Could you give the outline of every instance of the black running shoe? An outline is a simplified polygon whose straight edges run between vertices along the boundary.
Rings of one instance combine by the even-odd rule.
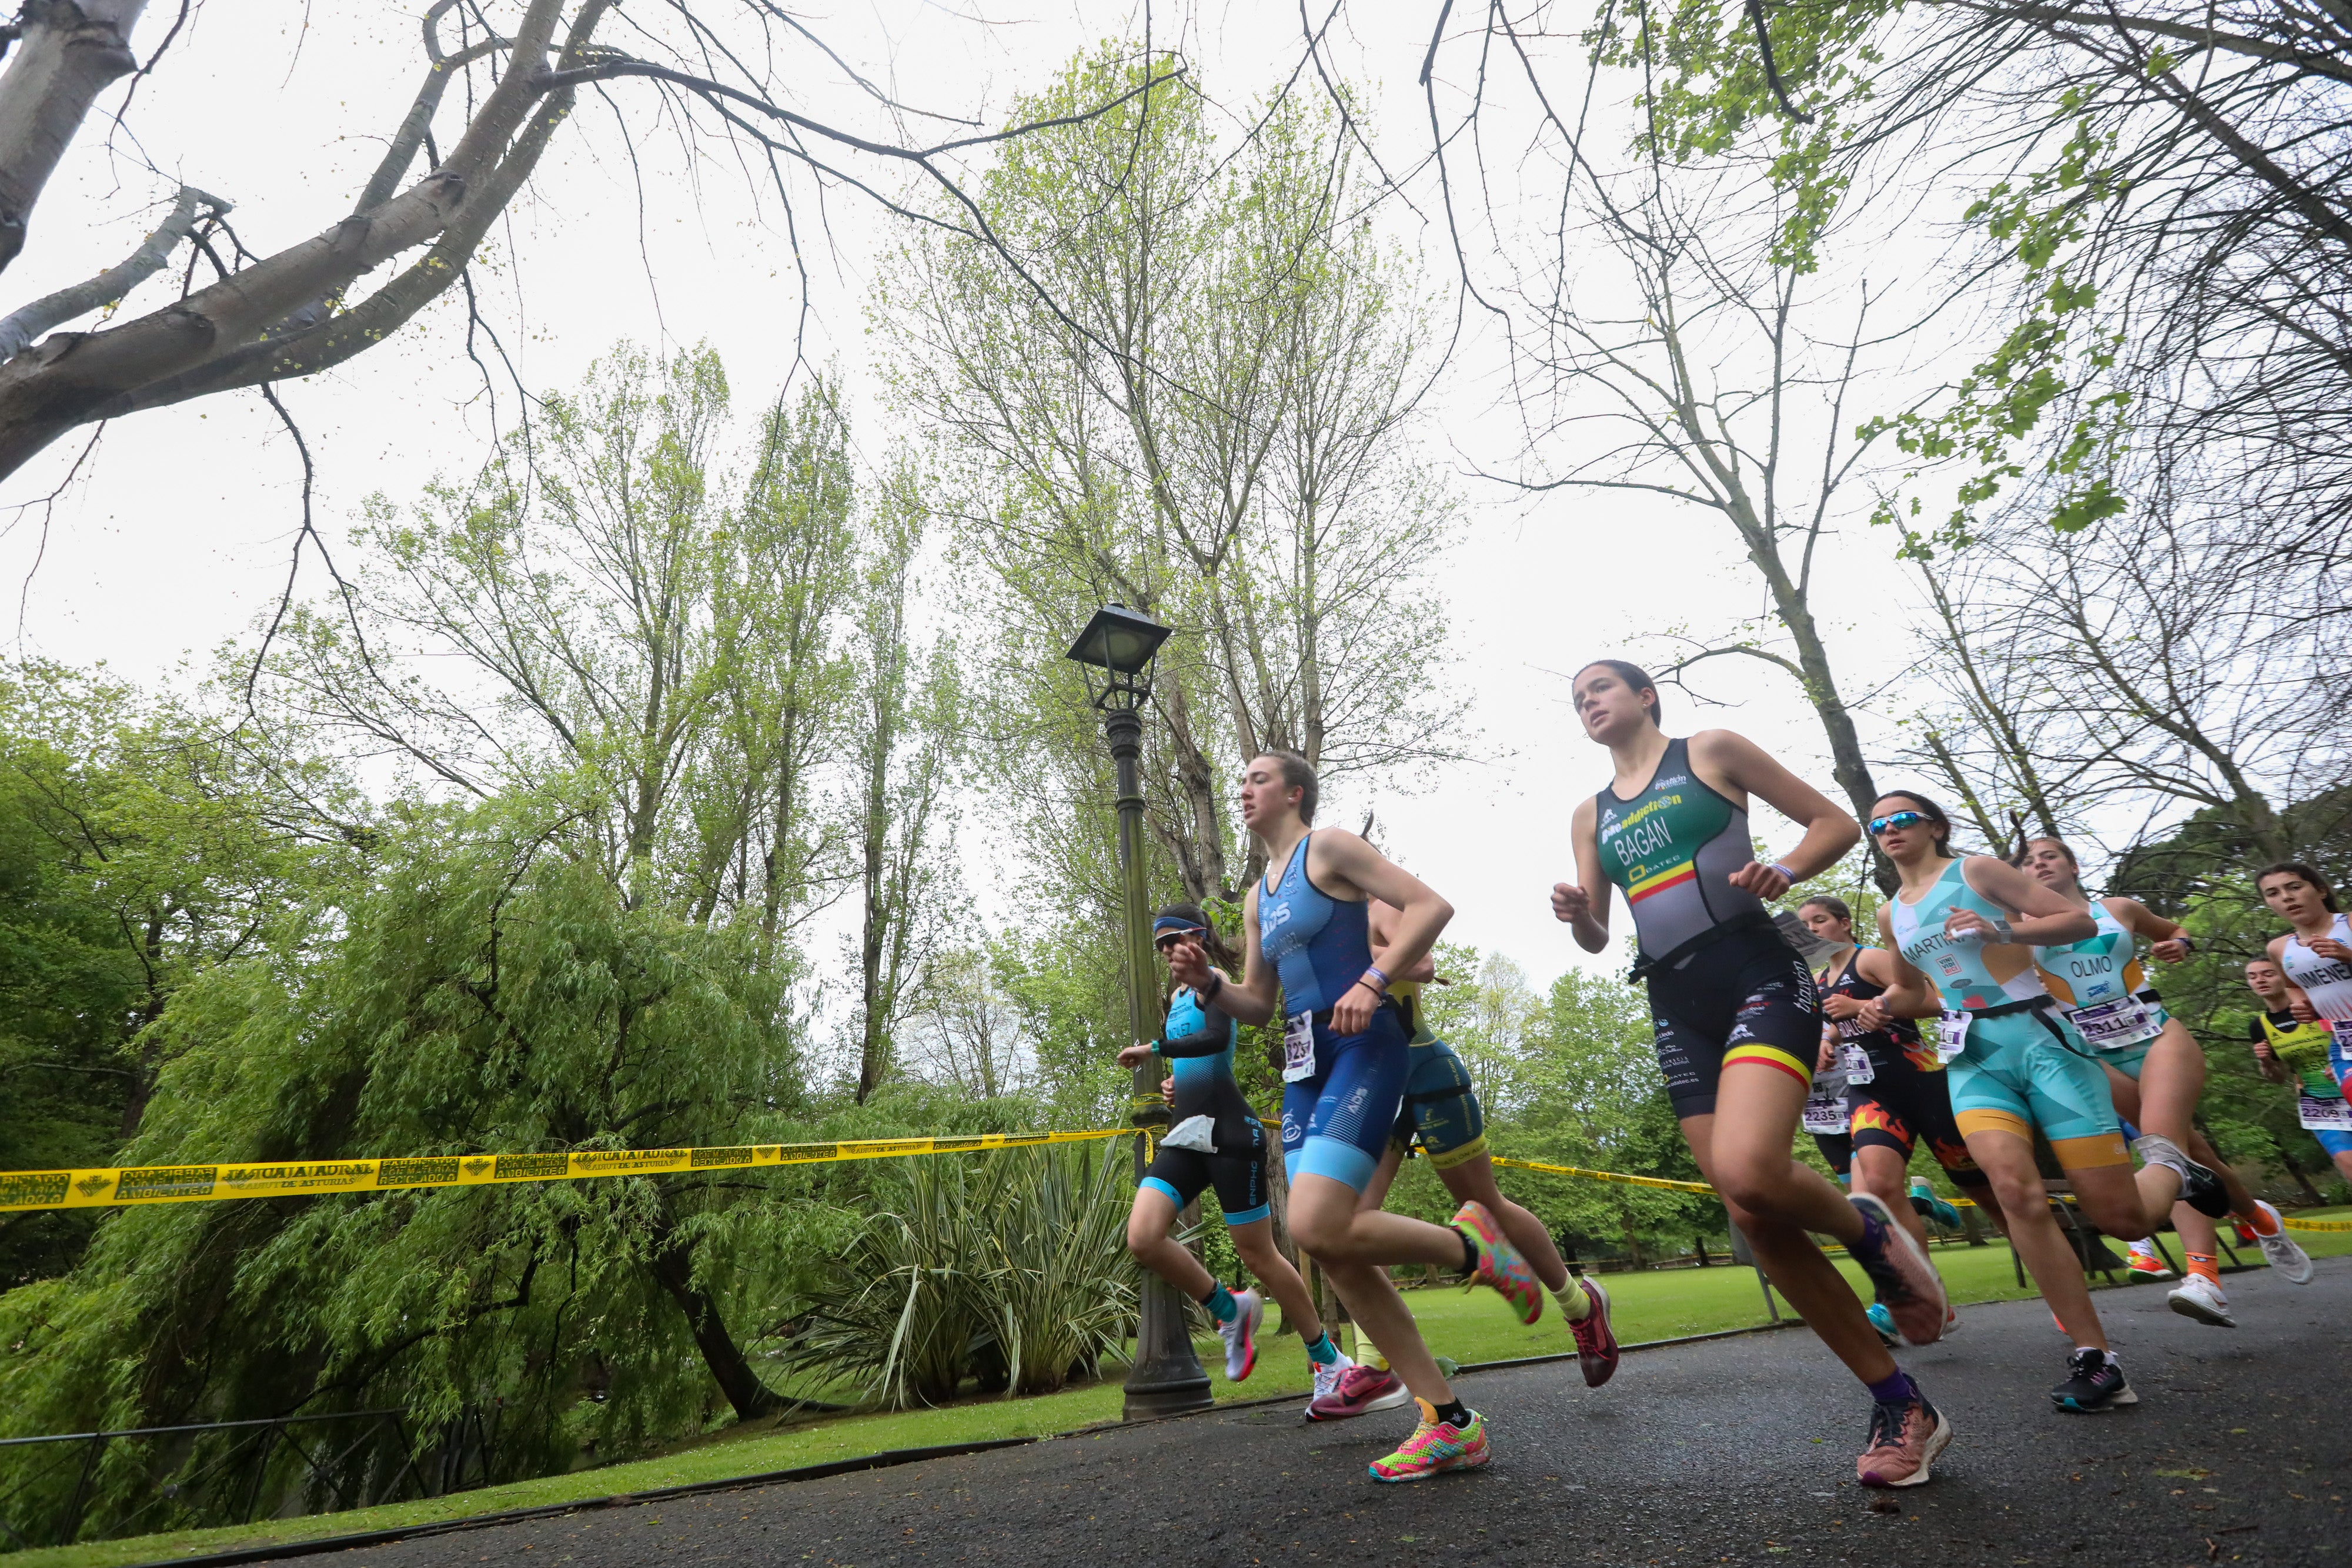
[[[2097,1349],[2079,1348],[2069,1356],[2070,1377],[2051,1390],[2051,1398],[2059,1410],[2091,1413],[2137,1403],[2137,1395],[2129,1387],[2115,1357]]]
[[[2182,1181],[2178,1199],[2210,1218],[2221,1218],[2230,1212],[2230,1197],[2216,1173],[2188,1156],[2171,1140],[2156,1134],[2143,1134],[2129,1145],[2147,1164],[2162,1164],[2176,1171]]]

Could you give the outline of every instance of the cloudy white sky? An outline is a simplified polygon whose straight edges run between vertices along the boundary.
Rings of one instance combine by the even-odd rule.
[[[1575,800],[1602,782],[1606,758],[1580,736],[1566,706],[1566,673],[1600,653],[1663,659],[1670,628],[1717,635],[1762,612],[1762,591],[1720,520],[1651,498],[1559,492],[1531,504],[1469,473],[1517,461],[1497,339],[1475,328],[1432,401],[1431,453],[1460,472],[1465,528],[1436,581],[1457,634],[1452,675],[1473,698],[1473,761],[1377,796],[1390,846],[1456,904],[1456,937],[1509,953],[1541,983],[1579,957],[1544,906],[1548,884],[1569,866],[1565,828]],[[95,117],[67,159],[6,280],[7,308],[127,255],[181,180],[233,200],[245,244],[264,254],[321,229],[345,212],[421,74],[414,5],[204,6],[113,134]],[[35,504],[59,486],[84,443],[72,436],[6,484],[0,578],[12,649],[155,680],[248,630],[280,591],[299,513],[297,454],[257,396],[242,394],[136,416],[112,427],[53,506]],[[792,363],[803,302],[775,202],[722,157],[685,158],[629,83],[583,105],[479,267],[488,311],[527,386],[565,386],[618,337],[670,346],[709,339],[725,354],[740,408],[772,398]],[[469,472],[487,452],[493,413],[462,350],[462,319],[447,300],[400,338],[331,374],[283,387],[319,463],[318,517],[338,540],[373,491],[404,498],[435,475]],[[1078,48],[1144,27],[1142,7],[1054,0],[847,0],[807,19],[845,57],[902,100],[991,121]],[[1363,93],[1363,123],[1391,169],[1413,169],[1428,150],[1428,113],[1415,81],[1438,4],[1348,3],[1328,57]],[[813,356],[838,361],[861,393],[873,383],[865,316],[872,260],[897,224],[853,193],[803,191],[800,214],[813,276],[808,331]],[[1885,538],[1855,520],[1824,563],[1819,605],[1853,694],[1879,685],[1911,659],[1909,591]],[[1150,11],[1154,38],[1175,41],[1207,93],[1238,110],[1275,88],[1301,58],[1296,8],[1208,1]],[[1704,677],[1709,721],[1739,727],[1827,784],[1818,726],[1790,682],[1750,660],[1723,660]],[[1453,267],[1424,177],[1381,220],[1444,280]],[[1898,678],[1864,718],[1876,737],[1931,695]],[[809,95],[870,133],[887,130],[814,65]],[[136,42],[151,49],[177,7],[156,5]],[[1449,94],[1473,68],[1461,48],[1440,62]],[[1694,727],[1691,703],[1671,695],[1669,729]],[[125,307],[150,309],[165,296],[159,278]],[[511,419],[515,397],[499,372],[497,418]],[[624,131],[639,145],[641,175],[622,154]],[[1506,188],[1510,137],[1494,138]]]

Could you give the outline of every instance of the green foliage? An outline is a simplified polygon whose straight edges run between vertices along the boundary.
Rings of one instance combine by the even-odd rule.
[[[1132,1186],[1126,1145],[1117,1141],[1102,1146],[1035,1149],[909,1162],[896,1172],[824,1280],[806,1293],[797,1325],[776,1356],[781,1366],[856,1386],[865,1398],[890,1408],[945,1403],[968,1383],[1008,1396],[1050,1393],[1118,1353],[1133,1330],[1137,1283],[1122,1246]]]

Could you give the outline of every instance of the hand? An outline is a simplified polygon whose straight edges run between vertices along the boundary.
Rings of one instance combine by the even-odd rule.
[[[1815,1072],[1826,1072],[1832,1068],[1834,1059],[1836,1037],[1832,1031],[1825,1030],[1817,1054]]]
[[[1945,925],[1946,936],[1954,938],[1972,937],[1987,940],[1998,940],[1998,932],[1978,911],[1962,907],[1948,910]]]
[[[1885,1030],[1895,1021],[1880,998],[1872,998],[1861,1003],[1854,1017],[1870,1030]]]
[[[2266,1040],[2253,1044],[2252,1051],[2258,1061],[2268,1063],[2274,1063],[2277,1059],[2274,1051]]]
[[[2189,946],[2182,940],[2177,937],[2158,942],[2152,945],[2151,955],[2159,961],[2168,964],[2176,964],[2185,961],[2189,956]]]
[[[1156,1051],[1153,1043],[1139,1041],[1119,1051],[1117,1060],[1120,1067],[1131,1071],[1142,1065]]]
[[[1591,901],[1588,893],[1580,885],[1563,882],[1555,884],[1550,898],[1556,919],[1563,923],[1571,923],[1591,915]]]
[[[1861,1015],[1863,1005],[1862,1001],[1849,995],[1841,994],[1825,997],[1822,1000],[1822,1009],[1829,1018],[1842,1021],[1853,1019]]]
[[[1186,938],[1178,938],[1169,944],[1165,949],[1171,976],[1178,983],[1199,990],[1205,989],[1209,983],[1210,966],[1203,948],[1199,943]]]
[[[2332,936],[2318,938],[2305,945],[2316,955],[2343,962],[2352,962],[2352,946]]]
[[[1174,1099],[1174,1081],[1172,1075],[1163,1080],[1160,1085],[1160,1094],[1164,1103],[1172,1111]]]
[[[2291,1002],[2290,1010],[2296,1020],[2304,1024],[2318,1021],[2318,1015],[2315,1007],[2305,995],[2297,994]]]
[[[1369,980],[1350,987],[1332,1007],[1330,1027],[1335,1036],[1347,1037],[1364,1033],[1381,999]]]
[[[1792,884],[1790,878],[1776,866],[1751,862],[1729,875],[1727,879],[1730,885],[1749,891],[1760,900],[1768,902],[1777,899],[1786,893]]]

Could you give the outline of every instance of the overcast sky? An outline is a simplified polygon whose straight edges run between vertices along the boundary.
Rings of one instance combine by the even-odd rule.
[[[1473,697],[1474,761],[1331,810],[1337,822],[1376,805],[1389,848],[1455,903],[1454,937],[1510,953],[1540,984],[1580,957],[1547,912],[1546,890],[1570,868],[1566,825],[1576,800],[1605,780],[1606,756],[1582,739],[1566,706],[1568,673],[1596,655],[1667,657],[1669,630],[1717,636],[1762,612],[1762,590],[1719,519],[1652,498],[1559,493],[1529,504],[1468,472],[1517,462],[1498,340],[1475,325],[1433,403],[1431,451],[1460,472],[1466,526],[1435,584],[1455,630],[1454,676]],[[202,8],[111,139],[95,115],[43,201],[23,256],[6,274],[8,308],[127,255],[181,180],[232,200],[245,245],[265,254],[323,228],[345,212],[422,73],[411,7],[353,5]],[[617,338],[672,347],[707,338],[724,353],[740,411],[770,400],[792,363],[803,301],[775,202],[719,155],[685,159],[647,110],[650,96],[624,82],[588,97],[478,267],[487,308],[523,382],[536,392],[569,384]],[[111,428],[52,507],[36,503],[59,486],[87,439],[72,435],[9,482],[0,559],[14,649],[152,681],[242,635],[280,591],[299,513],[299,459],[273,414],[249,392],[135,416]],[[390,344],[283,392],[318,459],[320,528],[339,541],[373,491],[407,499],[434,475],[470,473],[516,401],[495,359],[496,413],[464,349],[454,293]],[[813,25],[852,63],[904,101],[992,121],[1078,48],[1143,28],[1140,7],[1045,0],[851,0]],[[817,200],[804,187],[798,214],[814,281],[808,298],[811,354],[840,362],[861,398],[865,450],[877,455],[865,310],[872,259],[898,223],[844,190]],[[1818,603],[1851,696],[1891,683],[1911,658],[1909,591],[1885,537],[1855,522],[1831,552]],[[1349,4],[1330,57],[1364,94],[1363,125],[1391,169],[1412,170],[1428,151],[1427,110],[1415,81],[1438,5]],[[1301,58],[1297,11],[1278,5],[1155,8],[1154,37],[1177,41],[1206,92],[1236,112],[1274,89]],[[1696,718],[1687,699],[1669,695],[1669,731],[1727,723],[1830,787],[1818,725],[1790,681],[1752,660],[1713,664],[1701,687],[1726,705]],[[1425,179],[1382,220],[1445,281],[1453,267]],[[1864,714],[1866,735],[1880,739],[1931,693],[1897,677]],[[870,133],[887,130],[838,88],[813,79],[811,95]],[[177,7],[157,5],[141,27],[143,57]],[[159,278],[126,304],[136,313],[166,298]],[[639,146],[641,174],[622,156],[624,127]],[[1441,59],[1449,93],[1470,58]]]

